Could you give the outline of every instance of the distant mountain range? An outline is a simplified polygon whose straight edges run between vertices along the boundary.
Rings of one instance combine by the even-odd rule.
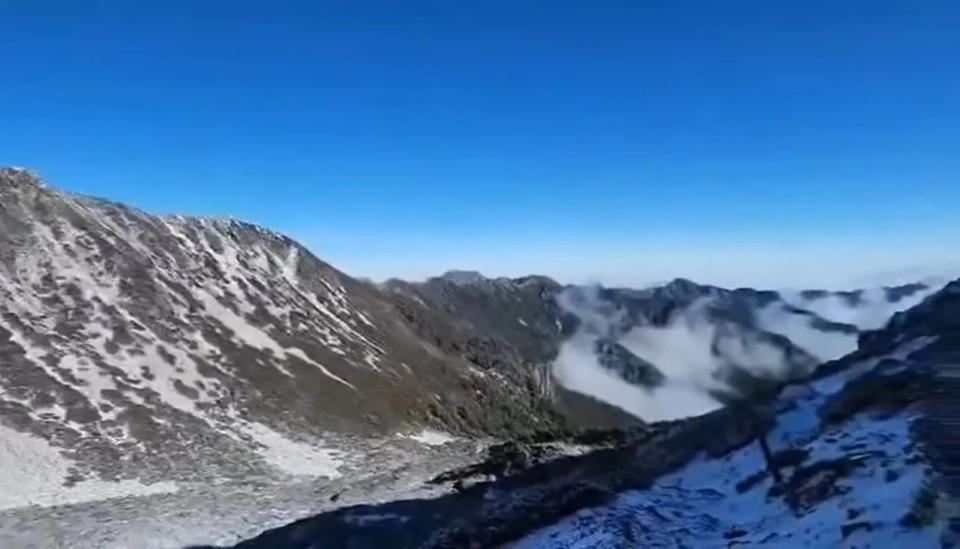
[[[56,190],[22,169],[0,168],[0,431],[28,446],[0,448],[0,476],[30,475],[29,455],[57,461],[58,493],[35,500],[13,494],[0,508],[97,499],[80,493],[106,482],[142,490],[172,485],[286,480],[364,472],[363,456],[415,440],[563,439],[585,430],[633,426],[707,413],[729,404],[774,392],[785,382],[806,378],[821,364],[842,357],[873,337],[891,315],[916,305],[940,287],[925,283],[850,292],[725,289],[680,279],[652,288],[634,289],[565,285],[546,277],[488,278],[475,272],[453,271],[421,283],[392,280],[379,284],[354,279],[322,261],[297,242],[268,229],[233,220],[151,215],[129,206]],[[903,313],[893,323],[909,323]]]

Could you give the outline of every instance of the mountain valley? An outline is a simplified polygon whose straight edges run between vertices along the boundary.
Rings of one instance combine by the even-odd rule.
[[[494,278],[458,270],[426,280],[367,282],[342,273],[284,234],[236,220],[150,214],[128,206],[54,189],[24,169],[1,168],[0,183],[0,544],[4,547],[180,547],[205,545],[289,549],[314,542],[353,547],[667,547],[770,543],[779,546],[924,546],[956,539],[947,526],[956,511],[959,282],[929,281],[853,291],[726,289],[682,279],[630,289],[564,284],[544,276]],[[761,438],[786,462],[771,468]]]

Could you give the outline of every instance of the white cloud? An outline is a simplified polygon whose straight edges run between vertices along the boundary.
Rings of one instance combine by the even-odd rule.
[[[797,373],[791,369],[802,364],[809,368],[812,364],[791,360],[781,348],[770,343],[757,332],[715,318],[709,314],[711,298],[704,298],[675,313],[665,325],[639,324],[624,332],[625,311],[600,298],[597,286],[566,290],[557,300],[563,309],[577,316],[581,323],[576,334],[562,344],[553,366],[556,380],[568,389],[595,397],[648,421],[672,419],[705,413],[721,405],[710,395],[717,392],[737,392],[718,377],[729,365],[736,365],[761,378],[783,379]],[[811,323],[815,317],[797,312],[779,300],[756,311],[758,328],[782,335],[821,361],[838,358],[856,349],[857,334],[822,330]],[[865,330],[881,326],[896,312],[910,307],[935,290],[936,286],[891,303],[882,289],[864,291],[859,302],[853,304],[835,295],[809,301],[797,292],[787,293],[787,300],[794,306],[813,310],[828,321],[847,323]],[[600,364],[594,350],[594,343],[598,337],[614,339],[633,354],[656,366],[666,377],[665,385],[651,389],[628,383]]]
[[[809,310],[828,320],[854,325],[863,330],[877,329],[883,326],[895,312],[905,310],[921,302],[924,298],[944,285],[940,283],[932,284],[928,289],[916,292],[895,302],[888,302],[884,290],[877,288],[863,290],[860,295],[860,300],[854,305],[842,297],[834,294],[814,299],[806,299],[797,292],[783,291],[780,295],[791,305]]]

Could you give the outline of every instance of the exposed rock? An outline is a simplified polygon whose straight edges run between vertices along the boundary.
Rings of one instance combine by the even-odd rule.
[[[843,538],[847,538],[855,532],[859,530],[871,531],[873,528],[873,524],[868,521],[862,521],[858,522],[848,523],[842,526],[842,534]]]
[[[594,342],[594,351],[597,355],[599,364],[611,371],[626,382],[635,385],[653,389],[664,382],[665,376],[652,364],[638,357],[616,342],[605,339],[599,339]]]

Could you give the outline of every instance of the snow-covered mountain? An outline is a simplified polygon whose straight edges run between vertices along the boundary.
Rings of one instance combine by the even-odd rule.
[[[461,547],[570,548],[775,546],[780,547],[955,547],[960,540],[960,289],[959,279],[913,308],[894,317],[882,330],[865,333],[856,352],[818,367],[811,378],[784,386],[780,391],[694,418],[655,424],[633,430],[620,446],[534,466],[492,482],[480,482],[459,492],[435,498],[345,507],[272,530],[234,546],[238,549],[294,549],[320,542],[330,546],[448,548]]]
[[[646,289],[567,286],[545,277],[492,278],[460,270],[419,283],[393,280],[377,285],[349,277],[282,234],[234,220],[152,215],[128,206],[52,189],[25,170],[0,168],[0,547],[175,547],[190,543],[235,541],[300,517],[349,504],[448,493],[452,483],[423,483],[445,470],[482,465],[487,446],[498,441],[523,440],[522,450],[494,454],[512,469],[609,446],[637,436],[667,437],[677,424],[699,433],[737,431],[735,409],[721,406],[773,395],[785,381],[802,379],[883,332],[867,332],[937,290],[927,283],[854,292],[729,290],[681,280]],[[646,425],[706,413],[712,420]],[[916,307],[893,322],[912,327]]]
[[[84,499],[98,481],[127,481],[133,491],[150,491],[171,483],[310,475],[336,476],[345,437],[416,433],[427,428],[464,435],[507,434],[555,428],[561,423],[552,407],[544,371],[524,364],[520,353],[423,304],[416,294],[382,290],[342,274],[287,237],[238,221],[151,215],[125,206],[51,189],[25,171],[0,170],[0,428],[30,437],[31,444],[50,447],[27,455],[56,458],[62,479],[35,478],[37,485],[62,485],[64,501]],[[3,463],[3,478],[32,477],[30,459],[13,456]],[[29,502],[56,503],[25,490],[0,495],[3,507]],[[547,330],[558,331],[552,319]]]

